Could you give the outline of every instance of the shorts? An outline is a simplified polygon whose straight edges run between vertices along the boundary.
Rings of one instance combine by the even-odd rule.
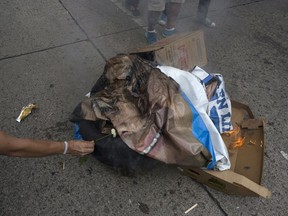
[[[162,11],[166,8],[165,7],[166,2],[179,3],[185,3],[185,0],[148,0],[148,10],[151,11]]]

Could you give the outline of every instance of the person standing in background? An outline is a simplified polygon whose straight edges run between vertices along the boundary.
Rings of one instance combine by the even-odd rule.
[[[171,35],[175,34],[176,30],[175,28],[176,20],[180,11],[182,3],[186,2],[184,1],[186,0],[173,0],[167,1],[167,5],[165,0],[148,0],[148,13],[147,18],[148,26],[147,30],[145,34],[148,44],[152,44],[156,42],[157,40],[157,33],[155,29],[155,27],[158,21],[162,11],[166,10],[167,22],[165,23],[165,27],[162,32],[162,36],[167,37],[171,36]]]
[[[216,24],[210,20],[207,16],[208,15],[208,11],[211,1],[212,0],[199,0],[199,2],[197,12],[197,21],[201,24],[207,27],[208,27],[212,28],[216,26]],[[168,16],[167,15],[167,2],[164,10],[161,14],[159,18],[158,23],[163,26],[165,26],[166,25]]]
[[[212,28],[216,26],[216,24],[210,20],[207,16],[208,15],[208,11],[211,1],[212,0],[199,0],[197,15],[197,18],[198,22],[208,27]]]
[[[210,5],[211,1],[212,0],[199,0],[198,8],[197,13],[197,18],[196,18],[199,23],[205,26],[211,28],[213,28],[217,25],[213,22],[207,17],[208,13],[208,9]],[[167,24],[168,16],[168,12],[167,7],[168,9],[168,3],[166,3],[164,11],[161,14],[159,18],[158,23],[163,26],[164,26]],[[164,34],[163,36],[165,36]]]

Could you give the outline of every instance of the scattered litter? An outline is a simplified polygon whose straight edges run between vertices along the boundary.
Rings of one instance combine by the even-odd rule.
[[[65,160],[62,164],[62,168],[64,171],[65,167]]]
[[[285,159],[288,160],[288,154],[283,151],[280,151],[280,152]]]
[[[199,205],[197,204],[193,205],[192,207],[185,211],[185,215],[186,214]]]
[[[23,107],[17,119],[16,120],[17,122],[21,122],[21,120],[22,120],[30,114],[33,108],[38,108],[38,105],[34,103],[31,103],[27,105],[28,106]]]

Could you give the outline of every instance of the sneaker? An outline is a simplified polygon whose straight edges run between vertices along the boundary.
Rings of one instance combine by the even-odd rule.
[[[217,25],[208,18],[198,18],[198,22],[205,26],[211,28],[213,28]]]
[[[145,32],[145,36],[148,44],[152,44],[156,42],[157,40],[157,35],[156,31],[150,32],[146,31],[148,32]]]
[[[162,26],[165,26],[167,22],[167,16],[162,12],[158,20],[158,24]]]
[[[162,36],[165,37],[169,37],[175,34],[176,33],[176,29],[175,28],[169,29],[165,28],[162,32]]]

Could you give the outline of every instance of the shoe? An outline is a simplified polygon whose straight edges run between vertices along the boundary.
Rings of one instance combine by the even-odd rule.
[[[162,36],[165,37],[169,37],[175,34],[176,33],[176,29],[175,28],[169,29],[165,28],[162,32]]]
[[[158,24],[162,26],[165,26],[167,22],[167,16],[162,12],[158,20]]]
[[[156,31],[152,32],[147,32],[149,31],[145,32],[145,36],[148,44],[152,44],[156,42],[157,40],[157,35]]]
[[[207,18],[198,18],[198,22],[207,27],[212,28],[216,27],[216,24],[210,20],[210,19],[206,17]]]

